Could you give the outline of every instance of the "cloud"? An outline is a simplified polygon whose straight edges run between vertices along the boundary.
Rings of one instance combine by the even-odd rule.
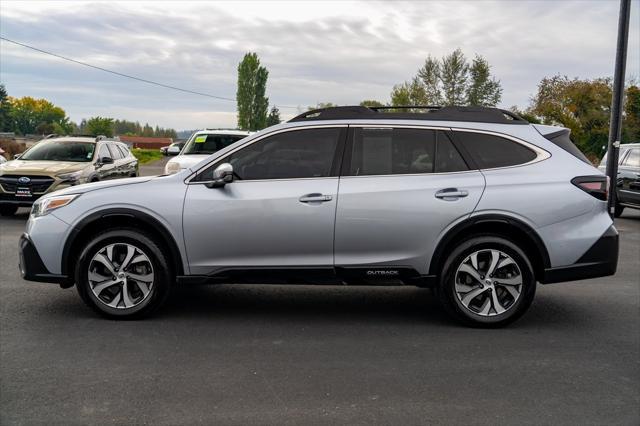
[[[125,3],[3,2],[0,23],[3,36],[110,69],[188,89],[234,98],[237,65],[246,51],[256,51],[269,71],[268,95],[273,104],[307,107],[321,101],[352,105],[366,98],[387,101],[392,86],[413,76],[428,54],[443,56],[459,46],[469,57],[477,53],[486,56],[504,87],[503,106],[525,105],[542,77],[557,74],[590,78],[613,74],[618,2],[551,2],[547,1],[493,2],[331,2],[266,2],[137,2]],[[45,97],[64,107],[74,120],[95,115],[106,115],[179,128],[235,126],[235,104],[177,92],[129,80],[45,56],[2,41],[0,75],[11,95]],[[638,0],[633,1],[627,76],[640,76]],[[295,114],[295,109],[280,108],[283,113]]]

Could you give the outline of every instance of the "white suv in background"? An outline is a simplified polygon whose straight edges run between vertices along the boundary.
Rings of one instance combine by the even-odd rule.
[[[251,132],[239,130],[206,129],[193,133],[179,154],[168,162],[165,167],[165,174],[172,174],[195,165],[206,158],[210,155],[248,136]]]

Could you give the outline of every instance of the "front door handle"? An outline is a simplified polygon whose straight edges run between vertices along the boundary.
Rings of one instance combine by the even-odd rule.
[[[321,202],[327,202],[332,200],[332,196],[330,195],[325,195],[318,193],[312,193],[303,196],[299,198],[299,201],[304,203]]]
[[[435,193],[435,197],[441,199],[448,201],[452,201],[460,198],[467,197],[469,194],[467,190],[459,190],[456,188],[449,188],[440,190]]]

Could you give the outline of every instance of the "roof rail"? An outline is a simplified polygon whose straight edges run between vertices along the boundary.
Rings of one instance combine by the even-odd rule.
[[[361,119],[388,119],[411,120],[452,121],[471,122],[480,122],[504,124],[530,124],[526,120],[511,111],[490,107],[466,106],[391,106],[375,107],[353,106],[342,106],[310,110],[293,118],[288,122],[296,122],[322,120]],[[423,110],[421,113],[416,110]]]
[[[97,137],[96,135],[95,142],[98,142],[103,140],[107,140],[108,139],[107,136],[103,135],[98,135]]]
[[[60,135],[53,133],[51,134],[45,135],[43,139],[47,139],[56,138],[60,136]]]

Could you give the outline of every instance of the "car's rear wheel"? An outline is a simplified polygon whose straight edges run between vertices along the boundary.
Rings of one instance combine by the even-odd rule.
[[[161,306],[167,300],[173,279],[169,263],[158,245],[151,236],[134,229],[120,228],[97,235],[87,243],[77,263],[75,274],[78,292],[85,303],[99,313],[108,317],[121,319],[140,318],[150,314]]]
[[[616,202],[614,210],[614,217],[616,218],[620,217],[623,212],[625,208],[625,207]]]
[[[493,236],[478,236],[464,242],[453,250],[445,263],[442,273],[442,277],[438,290],[439,299],[447,311],[455,318],[469,325],[484,327],[496,327],[503,326],[516,320],[528,309],[535,295],[536,282],[532,266],[526,255],[517,245],[501,237]]]
[[[14,215],[17,211],[18,210],[18,206],[12,205],[0,205],[0,215],[5,216],[10,216]]]

